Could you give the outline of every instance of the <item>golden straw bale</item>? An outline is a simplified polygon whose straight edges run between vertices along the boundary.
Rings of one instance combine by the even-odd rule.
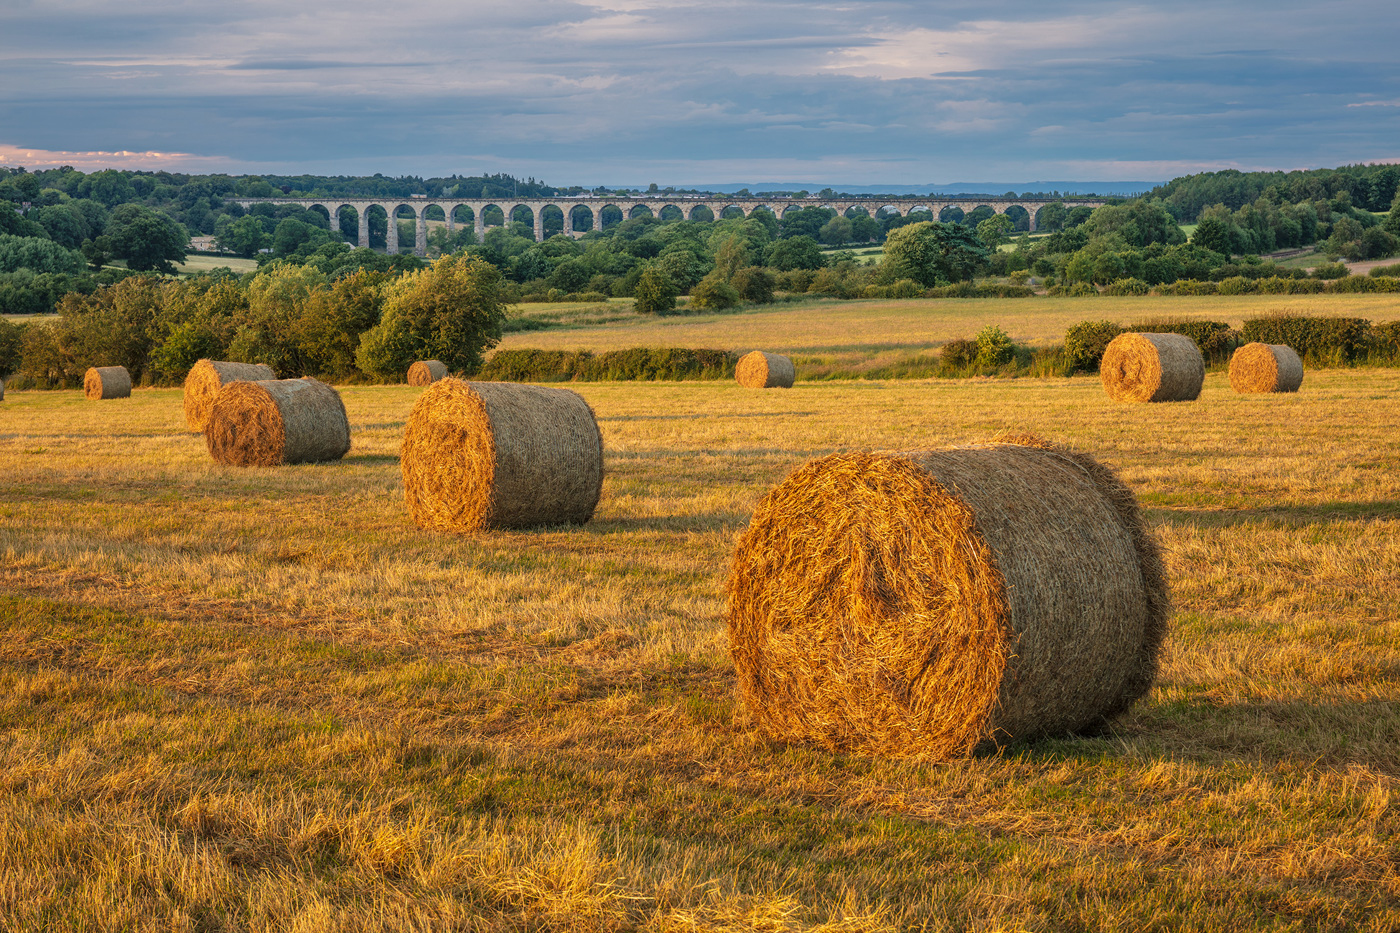
[[[132,387],[130,376],[124,366],[111,366],[109,367],[93,367],[86,370],[84,382],[84,393],[87,399],[96,400],[130,397]]]
[[[1264,393],[1297,392],[1303,379],[1303,364],[1297,353],[1287,345],[1270,345],[1254,342],[1237,349],[1232,356],[1229,368],[1229,378],[1231,386],[1237,393]]]
[[[237,381],[261,381],[272,380],[277,377],[268,365],[200,359],[191,369],[184,383],[183,406],[188,427],[192,430],[202,432],[206,427],[214,401],[224,385]]]
[[[1124,333],[1113,339],[1106,348],[1100,367],[1101,380],[1109,396],[1117,401],[1150,402],[1195,400],[1199,395],[1204,381],[1205,365],[1200,349],[1190,337],[1176,334],[1142,333]]]
[[[343,402],[334,388],[311,378],[282,380],[238,381],[224,386],[215,399],[205,431],[207,445],[211,455],[219,464],[238,466],[266,466],[336,460],[341,459],[350,448],[350,430]]]
[[[795,368],[790,358],[781,355],[755,350],[741,357],[736,364],[735,379],[743,386],[749,388],[792,387],[795,380]]]
[[[436,360],[420,360],[411,365],[407,374],[407,381],[410,386],[425,387],[445,377],[448,371],[446,365]]]
[[[401,454],[406,503],[415,522],[422,527],[458,531],[588,522],[597,506],[603,478],[603,442],[592,410],[578,393],[562,389],[511,383],[471,382],[446,377],[427,388],[414,405],[405,429]]]
[[[835,750],[934,760],[969,753],[979,745],[1068,733],[1098,725],[1142,697],[1152,686],[1170,607],[1160,556],[1129,489],[1091,457],[1028,437],[1004,437],[983,446],[896,453],[845,453],[818,459],[798,469],[763,500],[735,550],[728,586],[728,629],[741,697],[762,730],[779,739],[810,740]]]

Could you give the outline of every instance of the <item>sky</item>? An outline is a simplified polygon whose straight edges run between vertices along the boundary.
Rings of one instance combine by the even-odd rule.
[[[1396,0],[1101,2],[990,2],[642,0],[394,0],[125,0],[0,0],[0,164],[248,173],[472,175],[505,172],[558,185],[909,184],[1055,179],[1162,180],[1199,171],[1289,169],[1400,161],[1400,4]]]

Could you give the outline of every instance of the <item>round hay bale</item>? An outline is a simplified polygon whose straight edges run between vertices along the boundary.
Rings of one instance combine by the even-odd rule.
[[[123,366],[112,366],[108,367],[92,367],[86,371],[84,381],[84,393],[87,399],[98,400],[129,397],[131,393],[131,380],[128,371]]]
[[[413,519],[420,527],[466,532],[492,528],[517,528],[551,524],[583,524],[591,518],[600,496],[603,477],[603,442],[593,412],[581,396],[570,390],[512,383],[470,382],[447,377],[429,386],[414,405],[405,429],[401,457],[406,502]]]
[[[188,426],[191,430],[203,432],[207,424],[213,404],[223,386],[236,381],[260,381],[275,380],[276,375],[268,365],[200,359],[191,369],[185,381],[183,398],[184,412]]]
[[[741,357],[736,364],[735,375],[736,381],[741,385],[748,388],[769,388],[774,387],[791,388],[795,380],[795,368],[790,358],[781,355],[755,350]]]
[[[1196,343],[1189,337],[1176,334],[1141,333],[1124,333],[1113,339],[1106,348],[1100,367],[1101,380],[1109,396],[1117,401],[1145,402],[1188,401],[1198,399],[1203,383],[1205,370],[1204,359]]]
[[[3,401],[4,397],[4,390],[5,388],[3,380],[0,380],[0,401]]]
[[[421,360],[412,364],[407,373],[407,381],[410,386],[425,387],[447,376],[447,367],[442,363],[436,360]]]
[[[1270,345],[1254,342],[1237,349],[1232,356],[1229,368],[1229,378],[1231,386],[1237,393],[1262,393],[1297,392],[1303,379],[1303,365],[1297,353],[1287,345]]]
[[[238,466],[266,466],[336,460],[341,459],[350,448],[350,431],[343,402],[335,388],[310,378],[284,380],[236,381],[224,386],[214,401],[205,431],[207,445],[213,459],[220,464]]]
[[[801,467],[762,501],[736,549],[728,585],[728,629],[741,697],[762,730],[780,739],[810,740],[832,749],[934,760],[971,752],[976,746],[1084,730],[1126,709],[1151,688],[1170,604],[1160,557],[1131,493],[1110,471],[1085,454],[1052,447],[1032,437],[1015,437],[976,447],[897,453],[851,453],[828,456]]]

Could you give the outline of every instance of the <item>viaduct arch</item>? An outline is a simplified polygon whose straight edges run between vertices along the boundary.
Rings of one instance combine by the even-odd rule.
[[[657,218],[665,208],[674,208],[689,219],[698,207],[706,207],[718,220],[726,209],[737,208],[746,218],[756,210],[767,210],[779,217],[792,208],[817,207],[832,209],[844,217],[854,208],[866,210],[872,218],[882,211],[906,215],[913,211],[928,211],[934,220],[948,207],[962,208],[966,214],[983,205],[1002,215],[1015,206],[1028,211],[1032,233],[1038,209],[1052,203],[1062,203],[1067,207],[1102,207],[1103,199],[1027,198],[932,198],[921,197],[875,198],[790,198],[784,197],[744,198],[704,195],[681,195],[622,197],[591,195],[520,199],[484,198],[480,199],[434,198],[414,195],[402,198],[230,198],[247,209],[256,204],[298,204],[308,209],[319,207],[334,219],[343,207],[355,208],[358,216],[358,243],[367,246],[369,239],[368,209],[377,205],[388,214],[387,252],[394,255],[402,251],[396,219],[399,210],[406,207],[414,213],[416,231],[413,254],[427,256],[427,208],[434,206],[441,208],[446,218],[447,231],[453,232],[455,208],[466,206],[472,211],[478,242],[485,235],[484,210],[488,205],[500,208],[507,219],[520,206],[533,212],[535,241],[543,241],[543,208],[553,207],[563,211],[566,233],[576,237],[586,232],[568,229],[576,207],[585,207],[591,213],[593,230],[602,229],[602,211],[610,206],[619,210],[626,219],[636,207],[647,207]]]

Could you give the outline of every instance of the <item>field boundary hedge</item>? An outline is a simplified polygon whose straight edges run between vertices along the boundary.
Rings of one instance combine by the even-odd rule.
[[[526,382],[658,381],[713,380],[732,378],[738,355],[725,350],[677,348],[635,348],[595,353],[583,350],[573,351],[522,348],[496,351],[474,375],[480,380]]]

